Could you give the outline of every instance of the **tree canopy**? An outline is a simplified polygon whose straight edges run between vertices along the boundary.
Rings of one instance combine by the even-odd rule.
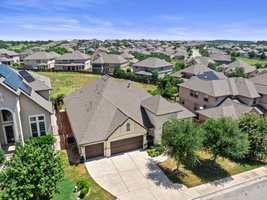
[[[226,158],[230,158],[239,159],[244,157],[248,153],[248,149],[249,145],[247,134],[244,134],[239,128],[237,124],[230,118],[222,117],[218,119],[209,119],[202,124],[201,126],[203,130],[204,137],[203,144],[205,148],[213,154],[214,162],[215,162],[217,157],[220,156]]]
[[[175,119],[171,121],[166,123],[163,128],[162,139],[162,143],[165,147],[169,155],[176,160],[178,168],[181,163],[183,163],[187,165],[193,165],[197,163],[198,161],[197,152],[201,149],[202,143],[202,139],[200,131],[193,123],[191,120],[187,120],[183,121]]]
[[[2,199],[21,199],[25,200],[38,199],[51,199],[53,195],[57,190],[58,183],[62,180],[64,173],[62,163],[59,157],[55,153],[53,148],[51,144],[51,140],[42,139],[41,143],[38,139],[34,139],[26,142],[24,146],[20,143],[16,143],[16,151],[13,155],[9,161],[6,161],[4,170],[1,173],[1,181],[3,188],[3,192]]]
[[[267,154],[267,120],[253,113],[246,113],[239,119],[238,123],[239,127],[243,133],[248,134],[249,146],[249,152],[248,156],[252,159],[262,159],[266,158]]]

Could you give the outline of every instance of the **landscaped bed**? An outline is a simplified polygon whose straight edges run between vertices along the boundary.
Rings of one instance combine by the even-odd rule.
[[[66,151],[61,151],[60,150],[59,155],[63,162],[65,174],[65,178],[64,178],[63,182],[60,183],[59,188],[59,193],[55,194],[53,200],[76,200],[77,196],[76,192],[74,192],[74,188],[78,180],[83,180],[88,181],[90,185],[89,192],[85,198],[82,199],[89,200],[112,200],[116,198],[100,187],[90,176],[86,168],[85,164],[74,165],[69,162]]]
[[[159,165],[162,170],[171,181],[175,183],[180,183],[185,185],[188,187],[192,187],[200,185],[208,182],[213,181],[247,171],[263,166],[267,164],[267,162],[263,162],[246,160],[236,161],[232,161],[228,159],[222,159],[221,157],[217,158],[216,167],[212,165],[212,155],[206,152],[199,153],[200,163],[193,167],[187,167],[182,164],[180,168],[181,173],[178,173],[176,169],[176,163],[174,159],[170,158],[163,162],[159,164]]]

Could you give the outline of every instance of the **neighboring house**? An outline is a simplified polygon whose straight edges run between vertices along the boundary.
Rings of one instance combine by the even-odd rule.
[[[224,63],[226,64],[231,62],[231,56],[226,53],[225,52],[215,48],[208,48],[209,57],[215,62],[220,64],[224,64]]]
[[[9,145],[19,141],[23,142],[31,137],[37,137],[45,135],[52,132],[51,125],[51,116],[53,112],[52,104],[44,94],[51,90],[51,84],[49,79],[43,77],[39,79],[39,76],[32,72],[30,75],[27,71],[21,71],[20,74],[6,65],[0,64],[0,76],[1,74],[0,83],[0,124],[3,128],[0,128],[0,141],[1,145]]]
[[[19,56],[16,52],[5,49],[0,49],[0,63],[8,65],[19,64],[20,64],[20,61]]]
[[[249,76],[256,76],[258,74],[256,68],[242,61],[237,60],[237,61],[234,62],[224,66],[225,67],[222,67],[224,73],[229,74],[233,72],[238,69],[243,69],[245,74]]]
[[[87,70],[91,68],[90,60],[90,56],[86,54],[82,53],[78,51],[75,51],[71,53],[66,53],[60,56],[55,59],[55,70],[58,71],[83,71]]]
[[[27,69],[43,69],[47,70],[54,69],[55,65],[55,58],[59,56],[61,56],[60,55],[54,52],[49,52],[41,51],[32,54],[24,58],[24,68]]]
[[[132,55],[128,53],[123,52],[125,53],[121,54],[122,57],[130,63],[136,63],[140,60],[136,59],[134,59],[136,58]]]
[[[64,98],[64,103],[66,111],[79,151],[86,159],[98,156],[104,156],[108,157],[117,153],[145,147],[147,142],[147,136],[150,135],[154,137],[154,143],[157,144],[160,140],[163,124],[170,119],[184,119],[194,117],[193,113],[189,111],[178,103],[171,103],[160,96],[152,96],[144,90],[140,88],[130,81],[116,81],[106,75],[76,91],[70,95]]]
[[[159,77],[163,77],[164,75],[169,74],[171,73],[173,68],[173,64],[161,59],[152,57],[150,57],[133,65],[134,66],[133,69],[134,74],[138,75],[151,76],[153,71],[157,71],[159,76]]]
[[[249,80],[254,83],[255,86],[257,91],[261,96],[259,100],[259,104],[265,108],[266,110],[267,108],[267,73],[261,75],[259,75],[250,79]]]
[[[122,69],[126,70],[129,64],[129,62],[121,56],[120,55],[106,54],[100,54],[94,61],[93,59],[92,67],[93,73],[102,74],[111,74],[113,73],[115,69]]]
[[[260,116],[262,116],[265,114],[256,106],[249,106],[245,104],[244,104],[238,100],[237,99],[233,100],[229,98],[226,99],[226,100],[222,102],[219,106],[212,108],[201,110],[197,111],[199,118],[198,116],[199,121],[204,121],[210,118],[216,119],[222,117],[222,116],[226,117],[230,117],[235,120],[240,118],[244,113],[248,113],[252,112]]]
[[[226,98],[231,97],[238,99],[245,104],[250,106],[257,105],[261,96],[260,95],[257,90],[255,84],[251,81],[247,79],[241,78],[233,78],[221,79],[209,80],[202,77],[198,77],[194,76],[189,80],[183,83],[179,84],[179,96],[185,107],[193,112],[199,110],[216,107],[223,102]]]
[[[189,79],[193,76],[198,76],[196,75],[203,74],[205,72],[209,72],[214,74],[218,79],[223,79],[227,78],[223,73],[219,72],[216,71],[204,65],[200,64],[195,64],[191,66],[183,69],[179,71],[172,73],[171,76],[178,78]]]
[[[182,49],[178,49],[177,51],[176,49],[176,52],[173,57],[174,59],[179,60],[185,60],[186,59],[188,55],[187,50]]]
[[[207,57],[196,57],[192,59],[192,61],[191,59],[189,63],[192,65],[199,64],[206,66],[207,66],[211,63],[215,64],[213,63],[215,63],[211,58]]]

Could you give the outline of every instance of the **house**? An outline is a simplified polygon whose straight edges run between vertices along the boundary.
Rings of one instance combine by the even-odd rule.
[[[104,76],[78,90],[63,99],[66,111],[79,151],[86,159],[99,156],[104,156],[108,157],[117,153],[145,147],[147,142],[147,136],[151,134],[156,145],[160,140],[163,124],[167,121],[174,118],[179,119],[185,119],[194,117],[194,114],[179,104],[169,102],[159,95],[153,96],[130,81],[116,81],[108,76]]]
[[[8,65],[19,64],[20,64],[20,61],[19,56],[16,52],[5,49],[0,49],[0,63]]]
[[[265,108],[266,110],[267,108],[267,73],[263,74],[257,76],[250,79],[249,80],[254,83],[255,87],[257,91],[260,95],[261,96],[259,100],[259,104]]]
[[[203,57],[197,56],[199,57],[196,57],[189,61],[189,64],[193,65],[196,64],[203,64],[201,65],[208,66],[210,63],[214,63],[212,64],[216,63],[209,57]]]
[[[204,121],[210,118],[216,119],[222,117],[222,116],[226,117],[230,117],[235,120],[240,118],[244,113],[249,113],[251,112],[256,114],[260,116],[262,116],[265,114],[256,106],[249,106],[241,102],[237,99],[233,100],[229,98],[226,99],[226,100],[222,102],[219,106],[215,107],[197,111],[199,118],[198,116],[199,121]]]
[[[238,78],[217,79],[209,80],[202,76],[194,76],[189,80],[183,83],[179,84],[179,96],[187,109],[194,112],[198,110],[203,110],[203,109],[216,107],[222,103],[226,98],[230,97],[234,97],[238,99],[245,104],[249,106],[257,105],[261,96],[258,92],[254,83],[250,80],[238,77]]]
[[[193,76],[198,76],[196,75],[203,74],[205,72],[209,72],[214,74],[214,75],[218,77],[218,79],[225,79],[226,77],[223,73],[219,72],[216,71],[204,65],[200,64],[195,64],[191,66],[183,69],[179,71],[172,73],[171,76],[178,78],[189,79]]]
[[[93,73],[102,74],[106,74],[113,73],[115,69],[121,69],[126,70],[129,64],[128,61],[121,56],[120,55],[106,54],[100,54],[94,61],[93,59],[92,67]]]
[[[48,96],[44,95],[52,89],[50,81],[48,78],[40,77],[33,72],[29,73],[26,71],[20,71],[20,73],[3,64],[0,64],[0,116],[0,123],[2,128],[0,128],[0,141],[1,145],[10,145],[19,141],[23,142],[29,138],[42,136],[52,132],[51,125],[51,116],[53,113],[53,108]]]
[[[130,63],[136,63],[140,60],[136,59],[134,59],[136,58],[132,55],[128,53],[124,52],[125,53],[121,54],[121,58],[122,57]]]
[[[55,67],[55,58],[59,57],[60,55],[54,52],[50,52],[41,51],[34,53],[24,58],[24,68],[27,69],[43,69],[47,70],[52,69]]]
[[[187,58],[188,54],[186,50],[184,49],[177,49],[175,53],[173,58],[177,60],[185,60]]]
[[[258,73],[255,72],[257,71],[256,68],[242,61],[237,60],[237,61],[231,63],[227,65],[222,68],[224,73],[228,74],[233,72],[238,69],[243,69],[245,74],[249,76],[254,76]]]
[[[82,53],[78,51],[75,51],[71,53],[66,53],[60,56],[55,59],[55,70],[58,71],[83,71],[87,70],[91,68],[90,60],[90,56],[86,54]]]
[[[215,48],[208,48],[207,50],[209,54],[209,57],[215,62],[220,64],[224,64],[224,63],[226,64],[231,62],[231,56],[226,53],[225,52]]]
[[[138,75],[151,76],[153,71],[157,71],[159,76],[159,77],[163,77],[164,75],[169,74],[171,73],[173,68],[173,64],[161,59],[152,57],[150,57],[146,59],[133,65],[134,66],[133,69],[134,74]]]

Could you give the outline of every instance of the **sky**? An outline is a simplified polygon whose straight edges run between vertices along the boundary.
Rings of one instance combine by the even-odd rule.
[[[49,0],[0,0],[0,40],[50,40],[93,39],[150,39],[173,40],[211,40],[220,39],[243,40],[267,40],[267,0],[205,0],[57,0],[53,1]]]

